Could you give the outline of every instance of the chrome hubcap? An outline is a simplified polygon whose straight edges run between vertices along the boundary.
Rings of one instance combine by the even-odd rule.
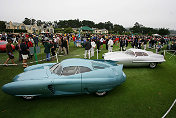
[[[99,93],[101,92],[96,92],[97,95],[101,96],[106,94],[105,90],[104,92]]]
[[[33,96],[23,96],[23,98],[28,100],[33,99]]]

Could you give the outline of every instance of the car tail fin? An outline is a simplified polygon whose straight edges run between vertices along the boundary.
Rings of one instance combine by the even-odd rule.
[[[93,61],[97,61],[102,62],[115,66],[117,66],[117,62],[119,61],[106,60],[98,59]]]
[[[121,68],[123,71],[123,64],[118,64],[119,68]]]

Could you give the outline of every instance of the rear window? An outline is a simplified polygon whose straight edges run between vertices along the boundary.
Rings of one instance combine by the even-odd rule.
[[[95,69],[104,69],[110,67],[108,65],[96,62],[92,62],[92,67]]]

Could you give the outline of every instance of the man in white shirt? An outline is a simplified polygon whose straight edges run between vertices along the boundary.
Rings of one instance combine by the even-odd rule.
[[[96,46],[96,44],[92,38],[91,43],[91,50],[90,48],[91,53],[91,57],[95,56],[94,55],[94,50]]]
[[[113,43],[114,44],[112,39],[109,39],[108,44],[108,52],[112,52],[113,47]]]

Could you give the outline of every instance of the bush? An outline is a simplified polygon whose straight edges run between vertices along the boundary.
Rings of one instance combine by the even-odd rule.
[[[12,33],[27,33],[27,30],[17,29],[5,29],[5,32]]]

